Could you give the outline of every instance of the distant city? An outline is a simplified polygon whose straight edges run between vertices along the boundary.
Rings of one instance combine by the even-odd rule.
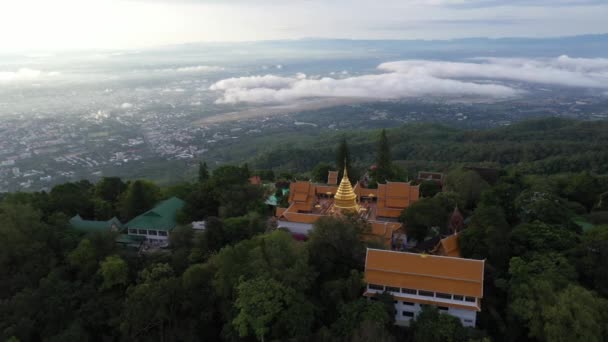
[[[340,96],[346,87],[379,76],[377,66],[386,61],[410,58],[414,55],[430,59],[440,43],[430,47],[409,42],[409,47],[379,42],[337,42],[333,51],[326,51],[323,42],[304,41],[300,43],[260,43],[250,47],[253,59],[234,56],[245,47],[198,46],[166,51],[77,55],[67,64],[65,56],[32,56],[24,63],[13,56],[0,56],[6,70],[0,72],[0,192],[48,190],[55,184],[82,179],[96,180],[103,176],[139,177],[168,182],[187,178],[200,159],[213,165],[229,162],[244,162],[250,157],[231,152],[230,145],[246,146],[254,139],[316,131],[393,127],[412,122],[433,122],[461,128],[476,129],[508,125],[527,118],[549,116],[575,118],[583,120],[602,120],[608,118],[608,93],[606,88],[548,81],[494,80],[494,87],[512,87],[522,94],[505,98],[479,93],[451,94],[443,90],[434,95],[421,93],[405,98],[376,98],[370,90],[370,96]],[[294,90],[293,84],[303,80],[307,86],[333,82],[331,90],[339,95],[322,100],[300,93],[289,102],[277,102],[281,92]],[[468,62],[483,53],[475,42],[468,41],[441,58]],[[595,69],[580,74],[585,82],[602,81],[593,73],[608,69],[606,59],[598,58]],[[570,39],[561,52],[597,54],[598,50],[586,51]],[[488,79],[471,80],[464,74],[465,85],[485,86]],[[274,96],[268,102],[252,97],[252,90]],[[517,51],[535,56],[536,52],[529,48]],[[568,58],[559,62],[576,63],[576,59]],[[429,81],[444,80],[435,75]],[[500,66],[513,64],[508,59]],[[500,54],[509,56],[509,48]],[[604,35],[593,39],[608,40]],[[550,70],[558,75],[562,69]],[[263,82],[253,85],[239,83]]]

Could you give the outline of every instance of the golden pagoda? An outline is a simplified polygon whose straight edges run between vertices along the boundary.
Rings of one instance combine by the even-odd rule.
[[[344,174],[334,197],[334,208],[342,210],[358,212],[359,211],[359,207],[357,203],[357,197],[349,180],[346,165],[344,169]]]

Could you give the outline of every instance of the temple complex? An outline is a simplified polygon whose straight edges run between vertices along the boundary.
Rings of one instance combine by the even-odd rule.
[[[329,171],[327,184],[318,184],[307,181],[297,181],[290,184],[288,203],[288,208],[277,208],[276,213],[279,227],[287,228],[294,233],[307,235],[316,220],[324,216],[351,214],[357,215],[370,223],[371,231],[365,235],[367,239],[374,239],[382,243],[385,247],[390,248],[396,236],[400,237],[404,235],[401,223],[397,220],[403,210],[419,199],[419,186],[401,182],[388,182],[384,184],[379,184],[377,189],[364,188],[358,181],[353,187],[348,177],[348,170],[344,169],[344,175],[337,185],[338,172],[334,171]]]

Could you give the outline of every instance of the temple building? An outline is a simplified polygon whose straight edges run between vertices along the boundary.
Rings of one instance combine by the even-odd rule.
[[[460,258],[372,249],[368,249],[365,264],[365,280],[367,284],[364,296],[374,299],[375,295],[386,292],[393,296],[396,310],[395,322],[399,325],[409,325],[410,320],[416,317],[425,305],[431,305],[437,307],[441,312],[449,314],[459,318],[464,327],[474,327],[476,323],[476,315],[481,309],[481,300],[483,296],[484,267],[486,261]]]
[[[348,177],[348,170],[344,169],[344,175],[337,186],[338,172],[330,171],[328,175],[328,184],[318,184],[307,181],[297,181],[290,184],[288,203],[288,208],[277,208],[276,215],[278,222],[278,227],[287,228],[295,234],[302,234],[307,235],[312,228],[314,223],[321,217],[335,215],[342,215],[347,213],[357,215],[370,223],[371,231],[365,234],[367,239],[375,239],[388,248],[396,241],[395,236],[403,236],[402,225],[398,220],[402,211],[419,199],[419,187],[410,183],[390,182],[378,185],[378,189],[365,188],[358,181],[353,187]]]

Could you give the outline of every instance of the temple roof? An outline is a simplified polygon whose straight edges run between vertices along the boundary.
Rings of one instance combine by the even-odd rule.
[[[365,279],[367,283],[403,288],[407,288],[482,298],[485,261],[441,256],[400,252],[372,249],[368,249],[366,258],[365,271]]]

